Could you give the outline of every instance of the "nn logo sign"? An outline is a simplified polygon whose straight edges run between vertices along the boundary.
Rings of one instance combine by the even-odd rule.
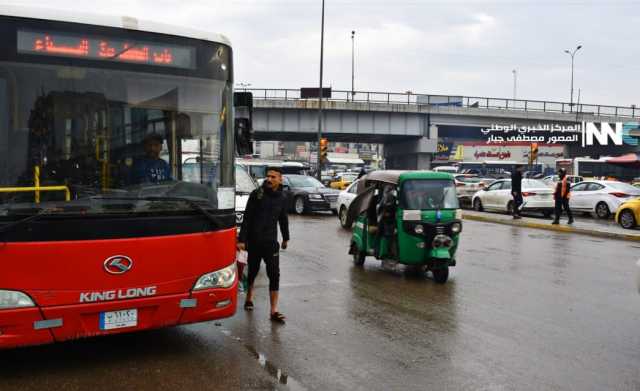
[[[640,125],[636,122],[621,123],[623,122],[610,123],[602,122],[598,123],[594,122],[582,122],[581,130],[582,132],[582,147],[595,145],[594,140],[600,145],[609,145],[610,140],[613,145],[619,146],[625,144],[635,146],[639,146],[640,130]]]

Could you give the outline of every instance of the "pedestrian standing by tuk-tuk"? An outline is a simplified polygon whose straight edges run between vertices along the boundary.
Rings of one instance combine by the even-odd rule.
[[[523,165],[516,165],[515,169],[511,177],[511,188],[513,200],[513,219],[521,219],[520,208],[523,203],[522,188],[522,177]]]
[[[568,218],[567,224],[572,224],[574,220],[569,206],[570,192],[570,184],[567,177],[565,169],[561,168],[558,172],[559,180],[556,186],[554,194],[555,204],[555,216],[554,220],[551,224],[558,225],[562,212],[562,210],[566,211]]]
[[[259,271],[262,260],[265,262],[269,284],[271,311],[270,316],[272,321],[284,323],[286,317],[278,311],[280,269],[279,264],[279,250],[288,248],[289,232],[287,200],[282,190],[282,170],[277,167],[269,167],[266,177],[261,187],[252,192],[247,203],[238,241],[238,250],[248,250],[248,288],[244,308],[249,311],[253,310],[254,282]],[[281,246],[278,242],[277,227],[279,223],[282,238]]]

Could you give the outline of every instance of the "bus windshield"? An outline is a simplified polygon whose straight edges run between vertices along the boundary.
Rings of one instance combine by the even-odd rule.
[[[67,66],[39,63],[0,62],[0,216],[10,214],[16,210],[37,210],[48,205],[77,206],[84,212],[105,213],[114,209],[108,207],[108,196],[137,198],[149,196],[186,197],[212,209],[233,209],[233,159],[225,141],[233,141],[227,121],[231,96],[230,84],[226,81],[94,67]],[[188,210],[189,206],[182,203],[163,203],[163,208]],[[185,156],[197,156],[188,161]]]

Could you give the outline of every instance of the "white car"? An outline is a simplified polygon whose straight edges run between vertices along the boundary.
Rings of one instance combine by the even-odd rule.
[[[551,175],[543,178],[542,181],[549,185],[549,186],[554,187],[557,183],[560,180],[558,175]],[[574,184],[582,182],[585,179],[581,176],[571,175],[567,175],[567,180],[570,184]]]
[[[571,192],[569,204],[572,211],[577,211],[595,213],[598,218],[604,219],[608,218],[611,214],[615,213],[621,204],[635,197],[640,196],[640,189],[629,184],[617,181],[584,181],[571,187]]]
[[[235,177],[236,183],[235,200],[236,210],[235,208],[236,218],[236,223],[239,227],[242,223],[244,214],[250,193],[254,190],[258,188],[258,185],[245,168],[239,164],[235,164]]]
[[[512,214],[514,205],[511,189],[511,179],[503,179],[494,182],[486,188],[475,193],[472,199],[472,204],[475,210],[479,211],[488,210],[506,212]],[[553,190],[540,180],[528,179],[522,179],[522,186],[523,204],[520,211],[533,211],[540,212],[547,217],[551,215],[554,209]]]
[[[357,185],[360,180],[356,180],[344,190],[340,192],[337,202],[336,209],[340,223],[342,227],[348,229],[351,225],[347,223],[347,212],[352,201],[356,198],[357,194]]]

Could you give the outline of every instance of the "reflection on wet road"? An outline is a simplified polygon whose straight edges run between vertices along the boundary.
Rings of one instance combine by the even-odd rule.
[[[274,325],[268,320],[267,281],[264,275],[259,276],[255,310],[249,314],[241,310],[232,319],[151,332],[83,341],[0,353],[0,390],[59,389],[127,389],[148,390],[191,389],[390,390],[394,389],[427,390],[573,390],[640,389],[640,298],[633,285],[634,263],[640,255],[636,244],[475,222],[465,222],[458,262],[447,284],[438,286],[429,278],[419,277],[402,268],[386,270],[369,257],[363,268],[354,267],[346,253],[351,233],[340,229],[334,216],[310,216],[292,219],[292,240],[290,248],[281,254],[281,309],[288,317],[287,325]]]

